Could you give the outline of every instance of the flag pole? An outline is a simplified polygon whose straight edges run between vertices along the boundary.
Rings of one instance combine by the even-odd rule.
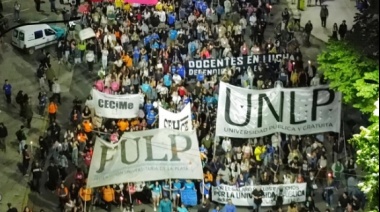
[[[204,178],[203,176],[202,187],[202,193],[201,191],[202,197],[202,204],[204,202],[205,194],[204,195],[205,187],[205,183]]]
[[[213,159],[215,159],[216,155],[216,151],[217,141],[217,137],[218,136],[214,135],[213,150]]]
[[[170,194],[169,199],[172,199],[172,186],[171,188],[172,184],[172,181],[170,177],[169,180],[169,196]]]
[[[133,205],[132,200],[130,189],[130,184],[128,181],[127,185],[128,187],[128,191],[130,202],[130,204]]]

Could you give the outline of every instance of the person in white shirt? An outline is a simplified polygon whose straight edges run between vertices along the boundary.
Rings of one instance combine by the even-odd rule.
[[[242,40],[242,28],[240,24],[236,24],[233,28],[234,33],[236,38],[238,41]]]
[[[95,59],[95,55],[93,51],[88,51],[86,55],[86,59],[88,67],[88,71],[91,72],[93,71],[93,67]]]
[[[165,11],[156,11],[154,12],[157,16],[158,14],[159,19],[161,23],[165,23],[166,21],[166,15]]]
[[[193,14],[189,14],[191,15],[188,17],[188,23],[191,24],[196,20],[196,18]]]
[[[257,23],[257,18],[255,13],[254,13],[250,16],[249,21],[250,25],[253,26]]]
[[[123,49],[123,47],[118,43],[115,44],[117,45],[113,48],[117,51],[116,52],[120,54]]]
[[[241,26],[242,30],[242,34],[244,35],[246,31],[247,23],[247,22],[246,18],[242,17],[239,21],[239,23]]]
[[[232,1],[226,0],[224,1],[224,5],[225,13],[228,14],[231,12],[231,5],[232,7],[231,2]]]
[[[316,86],[320,85],[320,78],[318,72],[313,78],[310,83],[310,86]]]
[[[109,52],[106,47],[104,47],[101,53],[102,53],[102,66],[103,70],[106,70],[108,66],[108,58]]]
[[[129,38],[127,34],[125,33],[124,32],[121,36],[120,40],[121,42],[121,44],[124,50],[126,50],[128,46]]]
[[[158,84],[156,90],[157,88],[157,92],[161,98],[166,98],[168,94],[168,89],[167,87],[162,85],[162,82]]]
[[[174,73],[173,78],[172,76],[172,81],[173,79],[174,83],[179,85],[180,84],[182,80],[181,76],[177,73]]]
[[[151,15],[150,11],[147,9],[145,9],[143,13],[143,17],[145,21],[146,19],[146,21],[150,19]]]
[[[52,86],[53,97],[57,100],[58,104],[61,104],[61,90],[60,85],[57,78],[56,79],[55,77],[54,82]]]

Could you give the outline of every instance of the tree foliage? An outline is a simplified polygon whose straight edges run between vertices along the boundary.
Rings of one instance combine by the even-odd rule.
[[[328,80],[332,89],[342,92],[344,102],[352,105],[364,113],[372,113],[375,108],[374,104],[379,95],[378,84],[368,83],[368,81],[373,81],[378,82],[379,70],[377,61],[369,58],[360,53],[357,49],[346,42],[336,41],[330,41],[327,45],[327,49],[318,56],[319,69],[323,72],[324,77]]]
[[[378,204],[379,206],[379,127],[378,112],[373,116],[377,117],[375,122],[367,128],[361,126],[361,130],[360,134],[357,134],[349,141],[354,145],[357,150],[357,158],[356,162],[363,170],[366,174],[363,180],[360,184],[359,182],[359,187],[366,195],[368,199],[368,203],[365,211],[379,211]]]
[[[356,160],[357,164],[362,168],[365,175],[358,187],[366,194],[368,200],[366,211],[379,211],[378,205],[379,203],[379,123],[378,110],[374,113],[376,109],[375,102],[378,104],[379,92],[379,66],[378,61],[370,58],[354,45],[353,45],[346,40],[345,42],[339,41],[330,41],[327,45],[327,49],[318,56],[319,69],[329,82],[331,88],[342,93],[344,102],[358,109],[362,112],[369,115],[372,123],[368,128],[362,127],[360,134],[355,135],[350,141],[357,151]]]

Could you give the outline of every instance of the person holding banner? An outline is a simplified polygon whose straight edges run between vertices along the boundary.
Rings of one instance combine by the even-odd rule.
[[[255,212],[259,212],[260,211],[261,203],[262,205],[262,200],[264,196],[264,193],[261,187],[259,186],[258,186],[253,190],[252,194],[253,198],[253,209]]]
[[[159,202],[161,197],[162,197],[162,188],[158,181],[154,182],[156,183],[150,185],[149,188],[150,188],[152,192],[153,206],[155,212],[157,210],[157,206],[159,206]]]
[[[175,180],[172,184],[172,188],[171,186],[172,192],[172,199],[174,204],[173,205],[174,208],[178,206],[179,206],[180,195],[180,191],[182,186],[180,181],[178,180],[180,179],[175,179]]]

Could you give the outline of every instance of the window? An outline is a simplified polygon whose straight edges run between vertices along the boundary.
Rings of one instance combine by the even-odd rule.
[[[20,41],[24,41],[24,34],[25,33],[21,32],[19,34],[19,39]]]
[[[38,39],[43,37],[43,31],[41,30],[39,31],[35,31],[34,36],[35,34],[35,39]]]
[[[13,37],[17,38],[18,36],[19,31],[15,30],[13,32]]]
[[[57,33],[51,29],[45,29],[44,32],[45,30],[45,35],[48,36],[54,35]]]

